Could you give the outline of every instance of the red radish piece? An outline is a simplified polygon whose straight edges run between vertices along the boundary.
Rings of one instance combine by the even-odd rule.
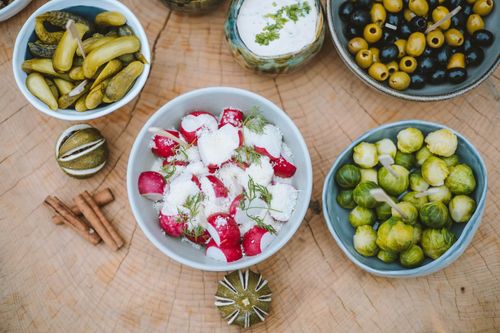
[[[215,197],[218,198],[226,198],[228,195],[228,191],[222,181],[215,176],[213,175],[207,175],[206,177],[211,184],[215,193]]]
[[[186,228],[186,223],[181,221],[179,221],[179,216],[167,216],[160,212],[159,219],[160,225],[167,235],[174,237],[179,237],[184,234],[184,232]]]
[[[229,124],[235,127],[240,128],[242,127],[243,121],[244,116],[242,111],[235,109],[227,108],[222,112],[221,117],[219,123],[219,128],[227,124]]]
[[[241,258],[242,256],[241,246],[239,244],[229,247],[219,247],[212,238],[207,245],[206,252],[206,256],[215,260],[225,262],[232,262],[237,260]]]
[[[154,171],[147,171],[143,172],[139,175],[138,182],[138,189],[140,194],[144,197],[150,200],[155,201],[161,200],[163,197],[164,191],[166,184],[164,177],[159,173]]]
[[[271,161],[275,175],[282,178],[288,178],[293,177],[297,169],[296,166],[287,160],[282,156],[281,155],[279,159],[275,159]]]
[[[244,251],[247,256],[253,256],[261,253],[275,238],[270,232],[262,228],[255,226],[245,233],[243,237],[242,245]]]
[[[246,128],[244,129],[245,143],[247,145],[253,146],[256,151],[260,154],[269,157],[271,160],[279,158],[280,156],[282,145],[282,134],[280,130],[276,126],[269,124],[264,126],[262,133],[256,133],[251,131]]]
[[[207,243],[210,238],[210,235],[207,230],[204,230],[202,234],[198,236],[195,236],[194,233],[191,232],[186,230],[184,233],[184,234],[188,240],[189,239],[191,242],[202,245],[208,244]]]
[[[201,184],[199,179],[196,175],[192,175],[191,181],[196,184],[196,185],[201,192]]]
[[[244,195],[242,193],[234,198],[229,208],[229,214],[234,218],[235,214],[236,216],[237,211],[240,207],[240,204],[243,199],[244,199]]]
[[[231,160],[235,150],[239,147],[240,141],[239,130],[231,125],[224,125],[223,127],[215,131],[207,133],[203,133],[198,140],[198,146],[200,157],[203,163],[210,168],[216,167],[221,165],[225,162]]]
[[[167,158],[175,155],[175,150],[180,144],[167,137],[159,135],[155,135],[152,139],[152,146],[151,151],[156,155],[163,158]],[[165,130],[169,133],[178,138],[179,138],[179,132],[171,130]]]
[[[189,144],[196,144],[200,133],[203,128],[209,131],[213,131],[218,128],[217,119],[210,113],[203,111],[194,111],[187,115],[183,118],[179,127],[179,131],[183,136]]]
[[[233,218],[229,214],[221,213],[210,215],[207,220],[208,221],[207,230],[212,238],[218,246],[224,247],[228,247],[235,246],[240,243],[240,231],[238,226]]]

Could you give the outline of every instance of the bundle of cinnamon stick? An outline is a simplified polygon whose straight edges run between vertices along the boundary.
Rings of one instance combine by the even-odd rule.
[[[113,226],[105,216],[100,208],[114,200],[113,194],[109,188],[97,192],[92,196],[86,190],[74,198],[75,205],[69,207],[57,197],[53,196],[48,196],[44,201],[44,205],[51,209],[55,213],[51,220],[56,224],[66,224],[74,230],[86,240],[95,245],[103,240],[105,244],[113,250],[116,251],[124,245],[124,241]],[[85,218],[84,220],[81,215]]]

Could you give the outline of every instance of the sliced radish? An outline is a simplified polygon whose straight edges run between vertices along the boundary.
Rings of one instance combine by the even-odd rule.
[[[206,252],[206,256],[215,260],[225,262],[232,262],[237,260],[242,257],[242,252],[241,247],[239,244],[229,247],[219,247],[212,238],[207,245]]]
[[[169,235],[173,237],[179,237],[183,235],[184,231],[186,228],[186,222],[181,221],[180,222],[178,214],[177,216],[171,216],[165,215],[160,212],[159,219],[160,225],[167,235]]]
[[[243,121],[244,116],[242,111],[241,111],[237,109],[227,108],[222,112],[219,123],[219,128],[227,124],[229,124],[235,127],[240,128],[242,127]]]
[[[138,182],[138,189],[140,194],[146,198],[153,201],[160,201],[163,197],[166,184],[165,178],[158,172],[152,171],[147,171],[143,172],[139,175]]]
[[[296,166],[287,160],[282,156],[280,156],[279,159],[274,159],[276,160],[271,161],[275,175],[282,178],[288,178],[293,177],[297,169]]]
[[[270,215],[276,220],[281,221],[287,221],[289,220],[294,209],[295,208],[298,196],[298,191],[291,185],[287,184],[277,183],[269,187],[269,191],[272,195]]]
[[[207,230],[212,238],[218,246],[234,246],[240,243],[240,231],[235,221],[229,214],[221,213],[210,215],[207,220],[208,224],[207,226]]]
[[[266,124],[263,129],[263,133],[259,134],[252,131],[244,127],[244,140],[246,145],[253,146],[256,151],[261,154],[267,156],[271,159],[279,158],[281,150],[282,144],[282,134],[278,127],[270,124]]]
[[[214,131],[218,128],[217,119],[210,113],[203,111],[194,111],[187,115],[183,118],[179,127],[179,131],[189,144],[195,144],[200,135],[205,131],[211,132]]]
[[[243,237],[242,245],[244,251],[247,256],[253,256],[261,253],[275,238],[275,236],[266,230],[257,226],[255,226],[245,233]]]
[[[175,155],[175,150],[179,145],[178,143],[167,137],[159,135],[155,135],[152,139],[152,146],[151,151],[156,155],[163,158],[167,158]],[[166,130],[169,133],[178,138],[180,136],[178,131]]]
[[[220,179],[213,175],[206,175],[208,176],[204,177],[210,184],[212,188],[216,198],[226,198],[228,195],[228,191],[224,184]],[[203,188],[203,183],[202,186]]]
[[[201,183],[199,179],[196,175],[192,175],[191,180],[194,184],[195,183],[199,190],[201,190]]]
[[[198,146],[201,159],[205,165],[211,168],[217,167],[230,160],[234,152],[239,146],[240,142],[240,138],[238,133],[238,129],[230,125],[225,125],[219,129],[219,130],[202,134],[198,140]]]
[[[207,243],[210,238],[210,235],[207,230],[204,230],[202,234],[198,236],[194,236],[193,232],[186,230],[184,233],[185,237],[194,243],[202,245],[208,244]]]
[[[247,199],[245,202],[245,210],[241,209],[240,206],[234,206],[236,212],[234,215],[234,219],[238,225],[241,234],[244,234],[253,227],[257,225],[255,219],[256,218],[263,221],[266,224],[271,224],[273,220],[268,211],[268,204],[258,197],[250,202]]]
[[[231,204],[229,208],[229,214],[234,218],[236,214],[238,209],[240,208],[241,202],[243,200],[244,196],[245,195],[241,194],[237,196],[236,196],[231,203]]]
[[[262,156],[260,159],[260,163],[253,163],[246,169],[244,174],[241,179],[242,183],[241,185],[247,188],[250,178],[257,184],[264,186],[268,186],[273,178],[274,171],[270,161],[268,157]]]
[[[193,180],[193,175],[182,173],[172,180],[166,193],[164,197],[164,203],[162,209],[162,214],[170,216],[177,215],[180,207],[185,204],[186,200],[191,196],[197,195],[200,191],[197,185]]]

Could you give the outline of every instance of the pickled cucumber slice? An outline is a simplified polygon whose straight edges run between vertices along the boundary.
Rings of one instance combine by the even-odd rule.
[[[70,70],[72,66],[76,50],[78,46],[77,41],[72,35],[70,31],[66,31],[58,44],[53,57],[53,63],[54,69],[58,72],[66,72]],[[80,38],[81,39],[85,33],[89,30],[89,26],[79,23],[75,23],[75,27],[77,31]]]
[[[28,89],[33,95],[39,99],[44,103],[51,109],[55,111],[58,109],[58,103],[45,79],[41,74],[37,73],[32,73],[27,76],[26,85]]]
[[[105,94],[106,96],[106,100],[112,101],[116,101],[121,99],[129,90],[137,78],[143,72],[144,66],[143,62],[138,61],[134,61],[113,77],[110,81],[106,88]]]

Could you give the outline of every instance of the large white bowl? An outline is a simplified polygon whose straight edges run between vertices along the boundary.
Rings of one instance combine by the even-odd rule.
[[[0,22],[4,21],[12,17],[18,13],[26,7],[32,0],[17,0],[0,10]]]
[[[151,116],[138,135],[133,146],[129,157],[127,173],[127,186],[129,201],[134,215],[139,225],[150,241],[160,250],[171,258],[181,263],[194,268],[210,271],[226,271],[244,268],[259,263],[272,255],[285,245],[299,227],[305,215],[309,204],[312,188],[312,168],[308,149],[300,132],[291,119],[278,107],[268,100],[254,93],[240,89],[224,87],[213,87],[193,91],[180,96],[167,103]],[[205,256],[204,251],[195,249],[191,244],[165,235],[159,225],[157,214],[150,201],[140,196],[137,186],[138,177],[141,172],[150,169],[155,159],[151,151],[149,143],[151,135],[148,131],[148,127],[176,128],[184,115],[196,109],[204,110],[217,115],[226,107],[231,106],[245,111],[254,106],[258,106],[269,121],[279,127],[283,133],[284,140],[291,148],[297,168],[293,184],[299,191],[299,196],[295,210],[290,220],[286,222],[274,241],[260,255],[249,257],[245,257],[235,262],[229,263],[219,262]]]
[[[29,54],[27,50],[27,45],[34,33],[35,17],[45,12],[53,10],[62,10],[78,6],[77,10],[86,13],[90,13],[98,10],[103,11],[117,11],[123,14],[127,18],[127,23],[132,29],[141,42],[141,51],[147,60],[151,61],[151,56],[147,37],[141,24],[137,18],[125,5],[118,1],[114,0],[88,0],[84,1],[74,0],[53,0],[43,5],[31,15],[23,26],[18,35],[15,44],[13,56],[13,70],[16,82],[19,88],[28,101],[38,110],[52,117],[72,121],[83,121],[98,118],[106,115],[124,106],[137,96],[145,84],[150,70],[150,65],[146,64],[143,72],[137,79],[133,86],[125,96],[119,101],[106,105],[101,106],[93,110],[83,112],[79,112],[70,109],[53,111],[46,105],[30,93],[26,86],[25,82],[27,75],[21,68],[23,62]]]

